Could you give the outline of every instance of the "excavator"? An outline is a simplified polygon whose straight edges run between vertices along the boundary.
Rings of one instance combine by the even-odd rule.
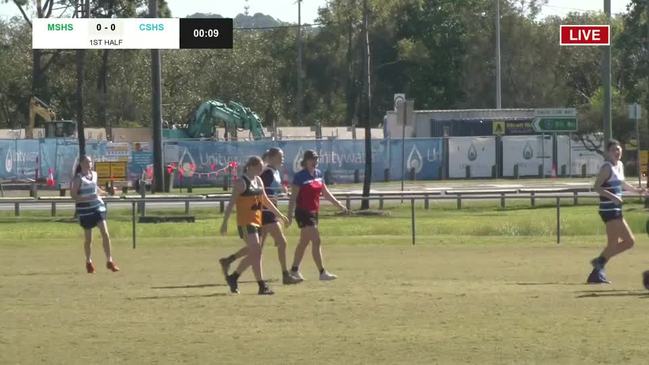
[[[202,103],[189,115],[185,124],[179,128],[173,129],[164,129],[163,134],[164,138],[177,139],[204,138],[214,138],[216,126],[224,125],[227,133],[227,139],[233,140],[237,140],[237,133],[241,131],[249,130],[254,140],[259,140],[265,138],[262,122],[259,116],[248,108],[237,102],[231,101],[227,104],[219,100],[209,100]]]
[[[63,138],[74,137],[76,134],[76,122],[71,120],[56,120],[56,113],[49,105],[37,97],[32,95],[29,102],[29,123],[25,131],[25,139],[34,139],[34,130],[36,118],[37,115],[45,120],[45,138]]]

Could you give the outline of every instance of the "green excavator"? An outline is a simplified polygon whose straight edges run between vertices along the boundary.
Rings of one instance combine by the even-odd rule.
[[[265,138],[261,118],[248,108],[237,102],[231,101],[226,105],[224,102],[217,100],[209,100],[200,104],[189,116],[185,124],[179,128],[163,130],[163,137],[172,139],[214,138],[217,126],[224,125],[226,132],[226,139],[232,140],[236,140],[239,131],[249,130],[254,140],[259,140]]]

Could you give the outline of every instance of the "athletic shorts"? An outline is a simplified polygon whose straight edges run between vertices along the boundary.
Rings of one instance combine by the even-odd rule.
[[[623,216],[622,211],[600,211],[599,214],[603,222],[608,222],[616,219],[620,219],[624,217]]]
[[[106,220],[106,211],[95,210],[92,214],[81,216],[79,216],[79,222],[81,226],[85,229],[91,229],[95,227],[102,221]]]
[[[297,223],[299,228],[302,228],[310,226],[316,226],[317,228],[318,222],[318,212],[311,212],[301,209],[295,209],[295,219]]]
[[[262,227],[263,225],[272,224],[278,222],[277,216],[272,212],[270,211],[262,211]]]
[[[240,238],[245,239],[246,235],[249,234],[259,234],[261,228],[255,225],[247,225],[245,226],[238,226],[238,230]]]

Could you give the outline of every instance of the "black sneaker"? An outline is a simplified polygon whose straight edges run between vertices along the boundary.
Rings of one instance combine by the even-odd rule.
[[[587,279],[587,284],[609,284],[611,283],[607,278],[605,273],[604,270],[599,270],[595,268],[594,268],[592,272],[590,274]]]
[[[275,294],[265,282],[262,286],[260,286],[258,293],[258,295],[273,295]]]
[[[238,294],[239,292],[238,286],[237,279],[234,275],[229,275],[227,276],[226,277],[226,281],[230,289],[230,292],[234,294]]]
[[[645,271],[643,274],[643,284],[645,288],[649,290],[649,271]]]

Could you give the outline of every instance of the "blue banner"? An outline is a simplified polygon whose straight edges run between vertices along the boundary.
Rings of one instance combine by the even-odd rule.
[[[183,170],[183,177],[176,176],[175,184],[187,185],[187,180],[191,174],[193,186],[212,185],[221,181],[229,163],[236,162],[241,169],[247,158],[252,155],[261,156],[269,147],[279,147],[285,151],[285,164],[281,173],[284,180],[291,181],[293,174],[301,169],[300,163],[303,153],[308,149],[316,150],[320,156],[319,167],[331,183],[353,183],[356,173],[361,181],[364,177],[365,151],[364,140],[316,140],[314,141],[282,141],[270,142],[266,141],[246,142],[181,141],[165,143],[165,159],[167,163],[177,163]],[[443,163],[442,138],[432,139],[410,139],[405,141],[405,151],[404,156],[407,179],[414,170],[415,179],[429,180],[441,178],[441,167]],[[390,180],[400,180],[404,170],[402,160],[401,140],[372,140],[372,181],[383,181],[387,170]]]
[[[365,149],[363,140],[326,140],[301,141],[262,141],[228,142],[206,141],[166,141],[164,145],[165,164],[174,165],[177,173],[181,167],[183,174],[175,173],[175,185],[189,185],[189,178],[194,186],[213,186],[221,184],[231,162],[237,162],[238,168],[234,173],[239,174],[248,157],[254,155],[261,156],[269,147],[279,147],[285,151],[285,164],[281,172],[283,179],[290,182],[294,174],[301,169],[300,163],[303,153],[308,149],[315,149],[320,156],[319,167],[331,183],[352,183],[357,176],[360,181],[364,179]],[[66,186],[72,177],[78,156],[78,147],[76,139],[43,139],[39,140],[0,140],[0,179],[6,180],[43,178],[51,170],[59,186]],[[426,139],[407,139],[403,150],[401,140],[372,140],[372,181],[383,181],[386,176],[391,180],[400,180],[404,170],[408,179],[413,171],[417,180],[441,179],[441,169],[444,159],[441,138]],[[129,154],[129,180],[138,179],[144,173],[150,176],[153,159],[152,152],[146,148],[131,148]],[[89,141],[85,151],[96,161],[112,159],[106,142]]]

